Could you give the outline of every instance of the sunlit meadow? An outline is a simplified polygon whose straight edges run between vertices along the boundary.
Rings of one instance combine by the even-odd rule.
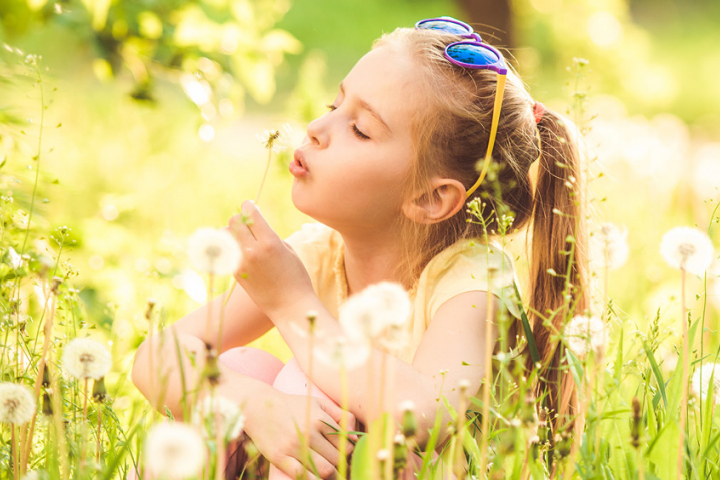
[[[306,122],[320,113],[334,90],[318,81],[327,67],[321,55],[306,55],[287,113],[245,112],[245,104],[269,102],[275,90],[269,86],[285,55],[299,50],[291,35],[271,28],[289,6],[256,10],[269,61],[265,65],[235,54],[252,43],[232,25],[223,28],[191,9],[183,10],[180,61],[162,53],[164,15],[138,17],[138,36],[117,52],[133,72],[129,82],[113,70],[113,56],[75,64],[85,75],[68,76],[58,63],[7,43],[0,45],[0,258],[0,423],[0,478],[221,478],[225,447],[240,438],[244,422],[241,408],[213,394],[196,403],[189,386],[184,422],[152,409],[129,380],[134,353],[142,341],[231,286],[233,277],[214,263],[233,264],[238,256],[218,232],[246,199],[257,200],[272,227],[284,238],[311,220],[295,210],[290,199],[289,154],[303,139]],[[557,332],[565,362],[579,388],[581,436],[550,429],[551,420],[530,392],[518,359],[503,349],[491,359],[495,369],[479,392],[463,391],[459,405],[449,405],[439,392],[438,409],[452,411],[452,424],[435,423],[427,445],[417,445],[413,405],[403,405],[403,422],[382,425],[382,415],[366,435],[360,432],[351,464],[340,464],[356,478],[398,478],[413,452],[422,458],[418,478],[551,478],[720,478],[720,420],[714,408],[720,397],[720,382],[714,376],[720,344],[717,339],[720,305],[720,140],[668,112],[634,115],[620,96],[594,85],[593,59],[571,58],[552,74],[567,84],[560,95],[542,101],[573,119],[586,135],[590,217],[591,244],[593,305],[590,312],[567,311],[564,331]],[[390,285],[382,285],[354,300],[368,308],[366,328],[357,330],[347,308],[340,316],[347,337],[333,341],[334,357],[314,359],[352,365],[365,359],[371,345],[400,341],[407,298]],[[525,274],[524,236],[505,237],[501,228],[499,240],[512,254],[523,291]],[[286,361],[291,354],[275,331],[253,343]],[[439,461],[431,455],[441,428],[452,432]],[[591,14],[589,37],[602,44],[597,25],[613,21]],[[62,3],[28,2],[35,11],[64,12]],[[103,32],[97,4],[88,1],[92,30]],[[212,393],[216,372],[208,368],[198,388]],[[313,336],[311,311],[297,325],[308,331],[308,341],[328,342]],[[196,31],[224,32],[206,41]],[[537,1],[535,7],[541,13],[550,3]],[[484,222],[478,205],[468,206]],[[531,58],[527,51],[518,51],[519,60]],[[211,365],[218,352],[206,352]]]

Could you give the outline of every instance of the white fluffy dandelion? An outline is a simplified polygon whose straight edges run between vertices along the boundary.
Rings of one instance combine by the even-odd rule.
[[[593,316],[576,315],[565,325],[563,334],[569,348],[576,356],[581,357],[586,355],[591,351],[598,353],[604,348],[605,328],[605,324],[600,318]]]
[[[625,264],[629,255],[629,250],[627,242],[627,229],[619,227],[611,223],[603,223],[598,230],[593,236],[593,244],[591,250],[593,257],[593,261],[604,268],[613,269],[619,268]]]
[[[716,363],[709,363],[697,367],[692,378],[692,390],[704,401],[706,398],[709,391],[710,383],[712,376],[713,396],[714,405],[720,403],[720,364]]]
[[[166,422],[154,425],[149,432],[145,440],[144,451],[145,465],[152,475],[167,478],[185,478],[198,476],[206,458],[206,450],[203,440],[196,429],[186,424]]]
[[[111,354],[103,344],[90,338],[75,338],[68,343],[64,348],[62,358],[63,367],[69,375],[77,379],[93,379],[98,380],[106,375],[111,367],[112,361]]]
[[[274,153],[277,153],[284,150],[289,147],[293,134],[292,129],[288,123],[286,123],[278,130],[265,130],[260,134],[256,134],[257,140],[264,145],[264,147],[270,150]]]
[[[214,439],[216,434],[215,428],[216,422],[215,415],[219,415],[222,434],[226,442],[237,439],[242,433],[245,419],[237,403],[225,397],[221,396],[213,397],[207,396],[198,404],[193,413],[193,424],[198,424],[202,423],[204,433],[210,438]]]
[[[714,250],[713,245],[710,239],[704,232],[692,227],[676,227],[667,232],[662,239],[660,247],[660,251],[667,263],[673,267],[681,269],[696,275],[703,275],[712,262],[714,255]]]
[[[9,260],[9,264],[16,270],[22,266],[23,261],[22,257],[18,254],[12,246],[9,247],[7,252]]]
[[[355,339],[351,339],[344,335],[340,335],[334,338],[324,337],[318,338],[318,347],[314,352],[315,358],[320,362],[329,365],[341,365],[348,369],[352,369],[365,363],[369,356],[370,352],[370,348],[369,343]]]
[[[230,232],[225,229],[206,228],[195,230],[188,240],[188,255],[193,268],[199,271],[217,275],[233,274],[240,265],[241,257],[241,251],[237,241]]]
[[[36,413],[36,400],[30,388],[24,385],[6,382],[0,383],[0,422],[17,425],[21,425],[30,421]]]
[[[355,341],[370,341],[377,340],[389,348],[399,348],[407,339],[406,329],[412,309],[412,305],[407,292],[400,284],[392,282],[382,282],[369,286],[362,291],[350,297],[339,309],[339,321],[347,337]]]

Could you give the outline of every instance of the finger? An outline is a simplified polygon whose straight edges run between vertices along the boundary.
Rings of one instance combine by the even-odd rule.
[[[316,478],[316,476],[310,471],[305,468],[297,459],[290,457],[284,457],[274,465],[284,473],[294,479],[299,478],[303,478],[303,474],[308,479]]]
[[[328,428],[327,431],[323,432],[324,437],[329,441],[338,453],[340,449],[340,444],[342,437],[342,431],[335,431]],[[353,452],[354,446],[352,442],[346,440],[344,448],[344,454],[348,455]],[[347,435],[347,438],[355,443],[357,440],[357,435]]]
[[[238,214],[231,217],[228,223],[228,229],[238,241],[242,248],[247,248],[252,246],[257,241],[249,227],[243,219],[243,214]]]
[[[281,241],[276,233],[267,222],[255,203],[250,200],[246,200],[241,207],[241,211],[250,218],[252,219],[252,223],[249,227],[257,241],[266,241],[277,240]]]
[[[337,467],[339,463],[339,449],[321,432],[315,432],[311,434],[310,443],[310,448],[312,452],[315,452],[334,466]]]
[[[342,424],[343,415],[345,416],[347,424],[347,430],[350,431],[355,430],[355,416],[350,412],[344,410],[331,400],[322,398],[317,398],[322,410],[326,412],[335,422],[338,426]],[[348,437],[354,441],[358,440],[357,435],[353,434],[348,436]]]
[[[308,465],[307,469],[315,474],[315,471],[321,479],[338,478],[338,473],[336,469],[336,466],[323,456],[317,452],[311,449],[310,453],[310,457],[312,460],[312,465]],[[337,464],[337,450],[333,461]]]

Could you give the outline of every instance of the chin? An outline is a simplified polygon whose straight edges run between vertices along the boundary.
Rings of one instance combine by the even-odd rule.
[[[316,221],[333,228],[333,221],[332,216],[329,216],[327,211],[317,207],[317,203],[313,202],[301,193],[297,191],[294,183],[291,195],[292,202],[296,209],[302,213],[310,217]]]

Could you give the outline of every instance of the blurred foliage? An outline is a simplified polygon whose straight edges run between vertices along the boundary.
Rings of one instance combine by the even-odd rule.
[[[9,0],[0,3],[0,37],[10,41],[37,30],[63,29],[72,33],[81,43],[78,47],[92,50],[92,70],[100,80],[109,80],[125,70],[130,73],[135,85],[130,95],[137,100],[154,101],[153,80],[160,75],[176,79],[180,74],[189,97],[200,107],[206,120],[212,120],[217,113],[223,114],[223,100],[241,104],[247,92],[259,103],[266,103],[275,92],[274,74],[286,54],[298,54],[303,46],[287,31],[272,27],[290,8],[290,1],[210,0],[196,2],[143,0],[139,1],[85,0],[64,0],[56,2],[44,0]]]

